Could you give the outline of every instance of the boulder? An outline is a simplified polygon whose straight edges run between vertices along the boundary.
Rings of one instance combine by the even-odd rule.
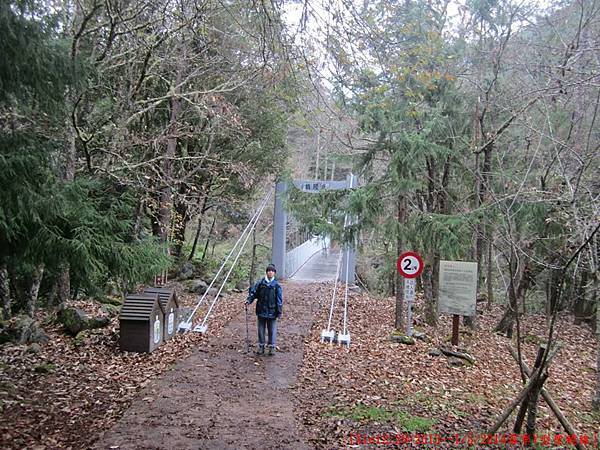
[[[81,309],[72,307],[66,307],[59,310],[58,315],[58,320],[73,337],[83,330],[106,327],[110,323],[110,319],[107,317],[97,317],[89,318],[87,314]]]
[[[201,294],[205,292],[208,287],[207,283],[201,279],[195,279],[193,280],[186,280],[183,284],[184,288],[189,292],[197,293]]]
[[[415,344],[415,340],[411,337],[407,336],[403,334],[397,334],[393,333],[390,339],[392,342],[401,343],[407,345],[413,345]]]
[[[28,346],[27,351],[29,353],[37,354],[41,352],[41,346],[37,343],[33,343]]]
[[[0,332],[0,343],[8,342],[12,342],[20,344],[39,343],[46,343],[49,339],[42,329],[35,320],[26,315],[13,317],[9,322],[6,322],[4,327]]]
[[[414,330],[413,333],[413,337],[416,339],[426,342],[429,340],[427,335],[423,332],[416,330]]]
[[[452,367],[461,367],[465,365],[465,361],[463,359],[455,357],[451,357],[449,358],[448,359],[448,365]]]
[[[59,310],[58,315],[58,320],[65,328],[69,333],[73,335],[77,335],[81,331],[85,329],[88,318],[87,314],[82,310],[78,308],[70,307],[66,307]]]
[[[241,280],[236,283],[235,288],[238,292],[248,292],[248,287],[249,289],[248,283],[247,281]]]
[[[120,313],[121,307],[121,305],[117,306],[110,304],[106,304],[101,307],[102,312],[106,314],[110,317],[114,317],[118,315]]]
[[[181,267],[179,271],[178,278],[181,280],[188,280],[193,278],[195,273],[195,268],[194,264],[189,261],[186,261]]]
[[[438,349],[436,348],[431,348],[430,350],[429,348],[428,354],[435,357],[442,356],[442,352]]]

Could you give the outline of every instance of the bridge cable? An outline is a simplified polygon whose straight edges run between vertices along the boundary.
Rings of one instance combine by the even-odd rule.
[[[337,289],[341,268],[341,265],[343,254],[341,251],[338,260],[336,270],[334,289],[333,290],[330,309],[328,323],[327,328],[327,332],[329,332],[331,328],[331,324],[335,305]]]
[[[198,301],[195,307],[189,316],[187,320],[183,322],[179,325],[179,329],[185,331],[189,331],[191,328],[193,318],[199,308],[208,294],[210,290],[233,253],[251,225],[258,217],[264,208],[272,193],[268,192],[260,203],[249,222],[232,248],[204,293]]]
[[[220,294],[225,286],[229,277],[235,266],[248,240],[262,213],[265,208],[268,201],[271,195],[270,191],[265,201],[257,212],[253,221],[251,221],[251,226],[248,232],[245,237],[244,241],[240,247],[236,256],[230,268],[223,281],[221,286],[215,296],[200,326],[200,328],[205,330],[206,324],[212,310],[216,303],[218,299]]]

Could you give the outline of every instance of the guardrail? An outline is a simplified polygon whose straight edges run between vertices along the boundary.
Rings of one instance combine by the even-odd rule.
[[[295,248],[286,253],[285,269],[286,273],[286,277],[290,277],[312,256],[316,253],[322,251],[330,246],[330,238],[318,236],[312,238]]]

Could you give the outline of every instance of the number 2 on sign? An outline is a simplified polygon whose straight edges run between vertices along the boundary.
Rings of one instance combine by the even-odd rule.
[[[397,268],[400,274],[401,275],[406,278],[413,278],[418,277],[421,273],[423,269],[423,262],[421,258],[417,253],[410,251],[401,254],[397,261]]]

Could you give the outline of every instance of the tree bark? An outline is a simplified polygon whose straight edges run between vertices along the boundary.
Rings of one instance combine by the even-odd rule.
[[[204,214],[207,210],[207,206],[206,208],[209,195],[205,195],[204,198],[201,210],[199,212],[197,228],[194,239],[192,248],[189,257],[188,255],[188,260],[192,260],[195,255],[196,250],[199,238],[201,233],[202,227],[202,223],[204,216]]]
[[[516,281],[515,279],[518,275],[515,273],[517,269],[516,257],[515,254],[514,249],[511,249],[511,254],[509,264],[510,274],[510,278],[508,290],[509,304],[501,320],[494,330],[496,332],[504,333],[507,337],[511,337],[513,324],[515,317],[518,312],[518,303],[515,285]]]
[[[202,256],[201,261],[204,261],[206,255],[208,250],[208,248],[210,241],[211,236],[213,232],[216,221],[216,213],[215,213],[210,229],[208,233],[203,252]],[[213,246],[213,253],[214,251],[214,244]]]
[[[160,200],[158,214],[160,229],[160,241],[163,243],[168,241],[169,234],[169,230],[171,223],[172,195],[172,160],[175,156],[178,142],[177,135],[177,125],[181,109],[181,99],[176,95],[180,93],[180,86],[182,79],[182,74],[183,68],[179,67],[176,74],[174,95],[170,101],[171,109],[169,123],[166,153],[162,164],[163,180],[163,185],[160,191]]]
[[[404,298],[403,279],[396,270],[396,280],[395,295],[396,299],[395,318],[395,330],[404,330]],[[397,220],[399,229],[405,222],[406,206],[404,197],[399,195],[397,202]],[[404,245],[400,228],[397,234],[397,239],[396,243],[397,249],[397,254],[400,255],[404,250]]]
[[[434,272],[432,265],[426,265],[423,271],[423,277],[422,275],[425,300],[426,305],[425,308],[425,319],[426,323],[432,326],[437,326],[437,305],[435,293]],[[435,266],[435,257],[434,259],[433,266]]]
[[[7,264],[4,260],[0,265],[0,299],[2,310],[2,317],[5,321],[11,317],[11,304],[10,289],[8,271]]]
[[[487,250],[487,274],[486,278],[487,294],[487,307],[489,311],[492,308],[494,295],[493,294],[493,261],[493,244],[492,242],[493,238],[493,234],[491,231],[490,233]]]
[[[592,405],[595,410],[600,411],[600,329],[597,329],[596,333],[597,333],[596,345],[597,347],[597,378],[596,393],[595,397],[592,402]],[[600,305],[597,305],[597,320],[600,324]]]
[[[527,410],[531,411],[531,402],[535,400],[536,404],[539,396],[539,389],[537,394],[534,399],[534,393],[536,388],[534,387],[527,397],[523,401],[521,405],[513,428],[513,432],[517,434],[521,433],[522,426]],[[542,360],[545,350],[545,346],[539,346],[535,362],[533,368],[534,370],[538,370],[541,364]],[[516,359],[518,363],[519,361],[518,355]],[[536,415],[537,408],[534,413]],[[528,425],[529,423],[529,417],[528,419]]]
[[[178,258],[181,256],[182,249],[185,242],[185,234],[189,220],[188,207],[185,201],[176,201],[175,206],[176,216],[173,221],[173,239],[172,248],[173,250],[172,255]],[[181,189],[179,193],[182,193]]]
[[[200,234],[201,235],[203,214],[201,212],[198,218],[197,225],[197,229],[195,235],[193,243],[192,248],[188,257],[188,261],[191,261],[195,255],[196,250]]]
[[[71,285],[70,280],[70,265],[67,261],[60,266],[57,282],[57,292],[58,302],[57,306],[60,307],[70,300]]]
[[[28,315],[32,318],[34,318],[36,309],[39,290],[43,276],[44,268],[44,264],[39,264],[34,270],[31,275],[31,281],[28,294],[27,305],[27,309]]]

